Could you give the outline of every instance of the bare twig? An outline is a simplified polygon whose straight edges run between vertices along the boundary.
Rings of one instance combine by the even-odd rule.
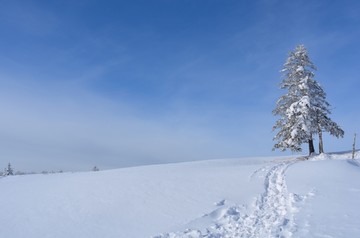
[[[355,157],[355,150],[356,136],[356,132],[354,135],[353,149],[352,154],[352,159],[356,158]]]

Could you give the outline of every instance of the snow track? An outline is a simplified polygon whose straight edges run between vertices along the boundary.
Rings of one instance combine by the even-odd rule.
[[[264,182],[265,192],[256,200],[254,209],[250,215],[246,215],[239,223],[239,232],[238,233],[239,237],[291,237],[294,228],[293,213],[297,210],[293,207],[294,195],[288,192],[285,179],[285,171],[291,163],[281,163],[271,168],[266,177]]]
[[[199,238],[203,237],[212,238],[228,238],[273,237],[291,237],[293,233],[296,229],[293,216],[297,209],[294,207],[294,203],[298,200],[298,196],[288,192],[285,177],[286,169],[295,162],[283,162],[267,168],[267,173],[265,177],[264,184],[265,191],[257,197],[255,201],[249,209],[238,206],[223,208],[217,210],[211,213],[220,213],[223,215],[218,218],[214,225],[204,230],[188,230],[184,232],[172,233],[168,233],[153,238]]]

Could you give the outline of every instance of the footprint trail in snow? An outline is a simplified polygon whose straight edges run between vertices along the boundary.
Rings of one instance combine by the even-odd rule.
[[[302,200],[301,196],[294,194],[288,192],[285,177],[285,173],[288,167],[295,162],[283,162],[275,165],[269,169],[265,177],[264,186],[265,190],[256,200],[251,209],[245,210],[244,207],[236,206],[230,207],[226,209],[214,225],[204,230],[187,230],[183,232],[169,233],[156,236],[154,238],[230,238],[271,237],[292,237],[293,232],[297,230],[294,221],[294,215],[297,210],[294,204]]]
[[[240,222],[238,236],[241,237],[291,237],[294,228],[293,213],[296,211],[292,204],[293,204],[294,199],[293,195],[288,192],[285,179],[285,171],[291,163],[281,163],[271,168],[266,177],[264,183],[265,187],[265,191],[256,201],[255,208],[250,215],[245,216]]]

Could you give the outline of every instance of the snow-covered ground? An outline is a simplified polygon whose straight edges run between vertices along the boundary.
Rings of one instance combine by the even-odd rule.
[[[319,237],[360,237],[360,154],[354,160],[350,160],[351,154],[341,153],[318,156],[307,160],[288,157],[274,158],[247,158],[146,166],[104,171],[38,175],[11,176],[0,178],[0,211],[0,237],[27,238],[49,237],[84,238],[100,237],[104,238],[185,237]]]

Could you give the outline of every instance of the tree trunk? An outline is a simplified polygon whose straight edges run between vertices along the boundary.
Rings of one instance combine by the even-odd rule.
[[[322,131],[320,130],[318,131],[319,137],[319,154],[324,153],[323,144]]]
[[[319,112],[320,111],[316,110],[316,118],[317,130],[319,138],[319,154],[324,153],[323,140],[322,134],[322,130],[320,125],[320,121],[318,116]]]
[[[309,155],[312,155],[315,151],[312,136],[310,140],[309,138],[308,144],[309,142]]]

